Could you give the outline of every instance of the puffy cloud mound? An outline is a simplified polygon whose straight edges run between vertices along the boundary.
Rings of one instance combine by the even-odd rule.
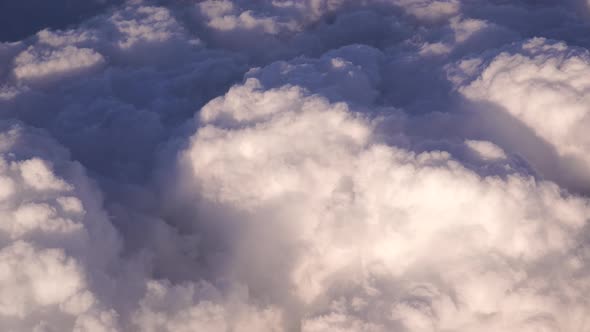
[[[589,8],[585,1],[399,0],[207,0],[93,0],[83,4],[68,0],[52,1],[53,9],[28,21],[21,17],[47,8],[39,1],[26,0],[7,6],[0,2],[0,20],[9,27],[0,31],[0,331],[75,332],[303,331],[307,332],[380,331],[588,331],[590,287],[589,253],[590,183],[589,99]]]
[[[159,282],[152,282],[147,285],[147,291],[145,296],[140,302],[140,308],[133,317],[134,323],[140,331],[164,331],[168,332],[201,330],[206,331],[220,332],[229,330],[242,332],[253,331],[282,331],[280,312],[271,308],[261,310],[244,305],[241,301],[239,293],[235,295],[225,304],[219,300],[219,291],[207,283],[203,283],[173,286]]]
[[[587,278],[584,274],[585,258],[579,255],[579,233],[583,230],[590,208],[587,200],[566,194],[554,184],[535,180],[526,174],[483,177],[467,169],[445,152],[414,153],[375,142],[372,123],[341,103],[331,104],[324,98],[307,94],[300,87],[288,86],[264,91],[257,80],[250,79],[242,86],[233,87],[226,96],[214,100],[201,110],[201,127],[183,158],[187,172],[202,199],[199,209],[223,209],[228,211],[211,217],[214,224],[227,223],[227,232],[239,229],[241,234],[232,240],[229,268],[255,291],[285,302],[298,301],[299,309],[287,308],[288,315],[301,315],[299,328],[306,331],[412,331],[535,330],[542,327],[551,330],[571,330],[583,323]],[[499,154],[497,147],[485,142],[469,142],[483,155]],[[277,284],[293,290],[287,292],[264,286]]]
[[[83,70],[97,66],[104,62],[104,58],[101,54],[86,48],[78,48],[69,46],[56,51],[39,52],[29,49],[18,55],[15,59],[14,75],[19,80],[28,80],[43,77],[50,75],[62,75],[71,72]]]
[[[0,214],[2,222],[0,226],[0,280],[0,322],[4,329],[18,331],[47,331],[46,326],[56,329],[69,329],[88,330],[89,323],[96,327],[92,331],[114,331],[116,327],[116,313],[104,307],[100,299],[108,281],[103,274],[115,261],[120,245],[119,239],[106,214],[102,209],[99,195],[79,164],[67,161],[67,153],[41,133],[16,124],[3,123],[0,135]]]
[[[499,108],[493,112],[502,112],[520,122],[542,141],[546,149],[555,150],[557,167],[544,165],[547,161],[546,154],[530,157],[543,172],[570,185],[578,184],[586,191],[589,187],[590,175],[587,171],[590,161],[588,154],[590,146],[586,133],[590,122],[590,114],[586,93],[590,84],[587,75],[590,69],[590,56],[585,49],[572,48],[563,43],[549,41],[542,38],[536,38],[515,46],[511,49],[501,53],[490,60],[478,58],[463,60],[458,63],[459,76],[464,75],[476,78],[459,86],[459,91],[466,97],[476,102],[487,102]],[[525,155],[544,152],[534,151],[520,145],[516,141],[514,145]],[[500,133],[503,128],[496,128]]]

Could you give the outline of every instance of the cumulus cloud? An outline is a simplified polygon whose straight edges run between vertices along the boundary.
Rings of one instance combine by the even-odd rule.
[[[422,20],[431,21],[450,17],[458,14],[460,9],[460,2],[455,0],[434,1],[412,0],[397,0],[392,2],[401,7],[410,14]]]
[[[229,223],[228,230],[239,228],[243,234],[228,244],[235,252],[230,265],[237,275],[252,284],[251,288],[269,296],[288,296],[262,286],[259,274],[252,275],[251,269],[275,271],[263,277],[264,284],[284,283],[298,302],[303,330],[438,330],[533,329],[537,326],[555,326],[565,330],[582,323],[576,315],[585,310],[583,298],[576,292],[566,295],[572,284],[584,283],[585,277],[571,279],[584,264],[572,252],[579,244],[575,237],[584,227],[589,206],[585,199],[566,195],[554,184],[536,181],[525,174],[512,174],[503,179],[495,176],[483,177],[467,169],[444,152],[413,153],[374,142],[372,124],[343,104],[331,104],[321,97],[307,95],[303,89],[287,86],[262,92],[258,83],[250,78],[244,86],[232,88],[227,95],[205,106],[201,114],[202,125],[183,157],[188,173],[204,200],[202,209],[220,205],[233,212],[216,217],[213,223]],[[497,147],[485,142],[470,142],[485,156],[502,153]],[[273,239],[266,239],[267,228],[273,229]],[[552,263],[546,260],[548,256],[562,257]],[[291,257],[288,264],[280,263],[281,257]],[[547,279],[548,270],[560,272]],[[558,301],[552,293],[565,296]]]
[[[229,299],[227,303],[219,302],[219,291],[209,284],[205,283],[172,286],[159,282],[151,282],[147,287],[146,295],[140,302],[140,309],[134,314],[133,321],[141,331],[192,331],[196,330],[211,331],[278,331],[282,330],[280,312],[271,308],[259,310],[249,307],[241,302],[239,291]]]
[[[3,331],[149,332],[168,331],[584,331],[589,310],[588,229],[590,189],[587,90],[590,65],[587,4],[582,1],[327,0],[209,1],[146,0],[73,2],[60,0],[47,18],[0,31],[0,184],[0,326]],[[6,9],[0,3],[0,22],[23,21],[21,5]],[[25,0],[23,4],[42,10],[43,3]]]
[[[493,112],[504,112],[531,130],[533,135],[538,136],[548,148],[555,151],[555,161],[559,166],[548,167],[542,163],[548,159],[546,155],[529,157],[541,171],[550,177],[570,185],[577,183],[585,189],[588,184],[588,175],[585,170],[589,162],[587,154],[589,147],[585,134],[588,126],[588,111],[585,100],[585,94],[587,83],[585,72],[590,66],[587,50],[568,47],[565,43],[553,42],[537,37],[515,46],[513,50],[502,52],[490,60],[476,59],[462,60],[458,66],[464,75],[472,75],[476,79],[459,87],[460,92],[469,99],[479,102],[486,102],[500,107]],[[515,142],[516,149],[521,153],[527,155],[535,154],[533,150],[524,148]],[[469,67],[478,62],[477,68]]]
[[[475,152],[482,158],[485,160],[490,160],[505,159],[506,155],[504,151],[496,145],[490,142],[484,141],[469,140],[465,142],[467,146]]]
[[[1,226],[0,275],[2,282],[0,293],[0,321],[4,329],[17,331],[43,329],[47,324],[53,329],[84,328],[86,322],[98,319],[97,326],[107,332],[107,324],[114,330],[116,322],[116,313],[108,310],[100,303],[102,278],[102,271],[115,261],[120,245],[120,241],[105,212],[101,207],[100,197],[79,164],[68,161],[66,152],[40,132],[15,124],[3,123],[0,136],[1,152],[0,163],[2,188],[0,216],[3,222]]]
[[[83,70],[97,66],[104,62],[104,58],[101,54],[89,49],[69,46],[57,51],[42,52],[35,52],[31,48],[19,54],[14,61],[15,63],[14,74],[18,80],[27,80],[49,76],[54,76],[63,75],[72,72]]]

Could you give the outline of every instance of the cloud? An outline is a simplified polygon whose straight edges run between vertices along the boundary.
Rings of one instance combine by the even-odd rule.
[[[235,330],[244,332],[256,330],[263,331],[281,331],[281,314],[272,308],[260,310],[248,307],[240,302],[239,294],[228,300],[234,302],[226,304],[219,303],[219,292],[213,287],[206,283],[172,286],[158,282],[148,284],[146,296],[140,301],[140,309],[134,316],[133,320],[141,331],[192,331],[196,330],[217,331]]]
[[[58,51],[40,52],[34,52],[31,48],[19,54],[15,59],[15,63],[14,74],[18,80],[27,80],[46,77],[50,75],[55,76],[61,76],[73,72],[77,72],[95,67],[101,65],[104,61],[104,57],[100,54],[90,49],[84,48],[66,47]]]
[[[489,160],[506,159],[506,155],[504,151],[496,145],[492,143],[485,141],[469,140],[465,142],[467,146],[479,155],[479,157],[485,160]]]
[[[144,176],[149,170],[142,170],[141,164],[146,165],[155,146],[166,139],[167,132],[174,130],[193,114],[194,109],[227,88],[245,70],[238,57],[201,47],[196,36],[189,35],[167,8],[130,4],[117,11],[94,18],[83,27],[62,31],[43,30],[21,45],[7,45],[8,76],[2,88],[1,113],[47,129],[72,151],[76,159],[88,164],[90,169],[105,173]],[[106,154],[130,157],[113,163],[102,158]],[[134,123],[143,123],[142,127],[135,127]]]
[[[100,198],[79,164],[67,161],[67,154],[53,141],[40,132],[18,124],[2,123],[0,167],[2,187],[0,215],[3,222],[0,228],[0,278],[2,282],[0,289],[0,323],[9,330],[28,330],[41,329],[48,324],[54,328],[68,329],[73,326],[83,326],[98,316],[108,320],[99,325],[116,324],[115,313],[107,310],[101,304],[99,298],[102,271],[115,261],[121,242],[101,206]]]
[[[223,1],[219,2],[213,1],[204,1],[199,4],[199,9],[209,20],[207,23],[208,26],[216,30],[222,31],[235,30],[258,30],[264,33],[273,34],[277,34],[281,29],[294,30],[297,28],[295,22],[279,22],[271,17],[257,17],[249,10],[243,11],[239,14],[235,13],[236,8],[231,1]]]
[[[213,1],[141,0],[90,2],[84,5],[62,0],[44,18],[27,23],[19,6],[0,11],[1,22],[23,21],[26,26],[7,29],[10,42],[0,42],[0,326],[7,331],[139,332],[144,331],[579,331],[587,328],[589,187],[587,124],[588,12],[584,1],[323,0]],[[41,12],[43,4],[26,0],[22,3]]]
[[[212,224],[227,223],[227,231],[240,228],[240,236],[223,235],[232,251],[228,267],[263,297],[293,296],[299,302],[304,328],[310,330],[418,330],[422,329],[481,330],[491,327],[514,331],[539,326],[567,329],[583,322],[567,313],[584,311],[584,303],[577,293],[566,295],[572,284],[585,281],[573,277],[583,265],[572,252],[580,244],[574,239],[585,226],[588,204],[585,199],[564,194],[555,184],[535,180],[526,174],[509,174],[503,178],[495,176],[483,177],[467,169],[445,152],[414,153],[377,143],[373,137],[373,124],[343,104],[333,104],[296,87],[285,86],[263,91],[257,81],[250,79],[242,86],[232,88],[227,95],[206,105],[201,114],[201,126],[183,157],[187,173],[203,200],[197,209],[225,209],[227,213],[212,215]],[[295,290],[288,295],[262,284],[280,284]],[[480,151],[499,152],[493,145],[477,142]],[[263,277],[251,270],[275,272]],[[282,257],[291,257],[288,264],[278,262]],[[268,228],[272,229],[272,240],[267,237]],[[186,187],[189,180],[180,179]]]
[[[560,165],[557,169],[540,164],[545,157],[529,157],[541,171],[551,178],[564,181],[566,185],[573,185],[577,182],[583,188],[587,187],[588,176],[584,170],[589,161],[586,155],[590,147],[586,141],[584,133],[588,124],[588,114],[584,95],[587,88],[586,70],[590,67],[587,51],[570,47],[563,43],[553,42],[540,38],[536,38],[514,46],[513,50],[502,52],[490,60],[474,59],[465,60],[458,65],[465,68],[462,72],[476,78],[472,81],[459,87],[461,93],[469,99],[479,102],[488,102],[501,108],[494,112],[505,112],[528,128],[546,144],[547,148],[555,150],[556,162]],[[531,150],[516,144],[516,149],[524,155],[533,154]],[[470,63],[481,62],[474,69],[470,68]]]
[[[396,0],[398,1],[391,1],[398,6],[402,7],[405,11],[419,19],[429,21],[433,21],[457,15],[460,10],[460,2],[452,0],[437,1],[409,0]]]

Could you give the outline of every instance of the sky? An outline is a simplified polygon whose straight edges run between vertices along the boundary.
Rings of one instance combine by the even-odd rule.
[[[590,3],[580,0],[204,0],[52,0],[0,1],[0,330],[10,332],[297,332],[527,332],[590,332],[590,135]]]

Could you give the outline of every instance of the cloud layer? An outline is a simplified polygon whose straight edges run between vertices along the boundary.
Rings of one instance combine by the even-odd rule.
[[[102,1],[78,7],[64,0],[54,9],[67,8],[42,26],[19,27],[0,43],[0,325],[3,331],[149,332],[216,331],[586,331],[590,282],[587,220],[590,215],[590,157],[588,91],[590,10],[584,1],[337,0],[275,1]]]

